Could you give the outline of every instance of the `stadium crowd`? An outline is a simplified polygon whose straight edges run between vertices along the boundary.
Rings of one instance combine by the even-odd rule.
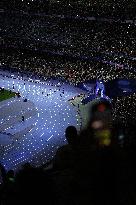
[[[87,1],[79,0],[81,1],[73,0],[39,0],[25,0],[27,1],[22,0],[18,1],[19,0],[8,0],[10,1],[6,2],[3,0],[0,1],[1,8],[8,10],[12,10],[25,12],[32,13],[37,13],[60,14],[71,16],[75,16],[79,15],[81,17],[95,16],[98,17],[102,16],[102,17],[118,19],[134,19],[135,17],[135,7],[136,5],[135,0],[126,0],[128,1],[121,0],[117,2],[110,0],[101,1],[91,0],[93,1],[85,0]]]
[[[26,2],[22,1],[11,0],[8,4],[12,5],[11,10],[8,9],[6,3],[2,3],[4,10],[0,14],[1,27],[0,30],[0,41],[2,52],[0,58],[1,65],[15,67],[22,70],[26,69],[38,74],[47,77],[51,76],[56,77],[61,75],[61,77],[71,82],[76,84],[82,80],[87,80],[93,77],[88,73],[93,71],[94,65],[96,66],[96,77],[97,75],[97,67],[99,72],[103,77],[106,80],[116,77],[120,77],[135,78],[135,47],[136,43],[135,38],[136,33],[134,17],[133,16],[132,21],[122,21],[120,16],[116,21],[110,18],[103,18],[102,13],[97,19],[94,14],[94,18],[80,18],[80,15],[76,15],[76,11],[73,12],[74,16],[70,12],[67,16],[67,11],[71,12],[70,8],[74,8],[80,11],[79,14],[87,7],[91,8],[98,14],[108,8],[118,11],[114,7],[120,7],[125,16],[123,8],[131,10],[135,5],[133,1],[125,3],[124,0],[115,6],[113,1],[105,1],[105,4],[101,5],[101,2],[97,2],[93,1],[90,5],[89,0],[85,3],[81,2],[76,3],[72,1],[46,1],[46,5],[44,1],[30,1]],[[60,15],[53,15],[54,10],[50,8],[49,12],[45,11],[45,8],[43,4],[52,8],[58,5],[55,10]],[[47,54],[55,56],[50,59],[44,58]],[[67,62],[64,63],[60,58],[67,58]],[[23,11],[28,11],[32,9],[32,12],[20,12]],[[57,60],[56,56],[57,56],[61,56]],[[68,59],[73,60],[73,62],[68,61]],[[33,10],[34,6],[37,10]],[[44,10],[44,14],[40,9]],[[118,68],[119,72],[115,72]],[[69,5],[68,9],[66,5]],[[14,54],[16,55],[11,55],[10,53]],[[88,63],[81,61],[87,61]],[[73,80],[73,75],[75,75]]]
[[[47,54],[43,55],[33,55],[20,53],[16,52],[10,54],[8,54],[4,52],[0,54],[1,64],[1,68],[6,69],[12,70],[12,72],[20,72],[25,73],[29,72],[31,75],[35,75],[45,79],[52,77],[53,78],[60,78],[69,82],[75,85],[79,84],[78,83],[87,81],[93,79],[99,78],[104,80],[105,82],[116,78],[135,79],[136,77],[136,73],[135,71],[126,69],[121,67],[117,65],[112,65],[99,61],[94,60],[90,61],[88,61],[77,59],[73,59],[57,56]]]
[[[102,61],[112,62],[115,64],[123,65],[125,67],[131,68],[135,67],[135,44],[136,46],[135,37],[135,24],[133,23],[111,22],[107,21],[76,19],[63,18],[54,16],[46,16],[11,14],[6,15],[4,12],[1,17],[2,24],[0,34],[1,32],[1,44],[3,48],[10,48],[19,50],[23,49],[41,51],[45,52],[49,52],[60,55],[74,56],[75,57],[92,59],[97,58]]]

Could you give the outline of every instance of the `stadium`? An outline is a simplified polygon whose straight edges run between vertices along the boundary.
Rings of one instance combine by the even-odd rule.
[[[7,4],[4,0],[0,4],[1,8],[0,13],[0,44],[1,48],[0,57],[0,196],[2,196],[1,204],[26,204],[42,202],[44,193],[42,187],[47,179],[48,188],[46,197],[49,204],[99,204],[98,193],[100,194],[102,202],[108,205],[117,204],[135,204],[135,179],[133,182],[135,170],[135,150],[136,144],[135,139],[136,109],[136,75],[135,58],[136,32],[135,1],[124,3],[123,0],[117,5],[109,0],[104,3],[93,1],[84,3],[80,1],[56,1],[30,0],[24,1],[10,0]],[[68,127],[76,129],[77,141],[73,146],[71,138],[67,138],[67,131]],[[118,194],[114,192],[112,179],[110,184],[106,176],[116,178],[119,187]],[[27,184],[35,195],[33,199],[33,194],[28,197],[27,193],[29,189],[25,192]],[[112,170],[118,167],[124,174],[118,176],[117,169],[113,174]],[[79,191],[73,195],[70,183]],[[54,199],[49,198],[53,187]],[[36,186],[32,181],[36,177]],[[74,130],[70,135],[74,137]],[[109,170],[108,175],[103,174]],[[111,186],[111,192],[107,190]],[[108,196],[104,197],[106,191]],[[93,188],[88,188],[93,184]]]

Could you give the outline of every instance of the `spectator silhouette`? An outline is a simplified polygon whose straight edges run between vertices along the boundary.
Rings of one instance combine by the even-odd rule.
[[[57,195],[59,199],[59,204],[72,204],[73,194],[71,189],[73,185],[74,167],[76,165],[77,157],[78,142],[78,138],[77,129],[73,126],[68,126],[66,129],[65,134],[68,144],[67,144],[63,146],[58,149],[55,156],[53,160],[53,167],[56,172],[57,170],[55,179],[56,189]]]
[[[57,204],[55,196],[53,181],[50,176],[50,175],[45,172],[40,168],[37,168],[33,167],[28,163],[26,163],[23,167],[17,174],[15,179],[16,193],[16,204],[41,204],[44,202],[48,204],[52,205],[56,203]]]
[[[53,161],[53,165],[54,169],[59,170],[69,169],[73,168],[74,164],[75,166],[75,162],[77,155],[76,157],[77,142],[78,138],[77,129],[73,126],[69,126],[66,128],[65,135],[65,136],[67,140],[68,144],[65,145],[59,148],[57,151]]]

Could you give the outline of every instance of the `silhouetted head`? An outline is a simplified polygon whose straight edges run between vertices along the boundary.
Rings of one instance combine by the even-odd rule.
[[[68,142],[68,144],[75,144],[77,141],[77,131],[76,127],[73,126],[69,126],[66,128],[65,135]]]
[[[13,170],[9,170],[7,173],[7,177],[10,178],[14,177],[14,171]]]

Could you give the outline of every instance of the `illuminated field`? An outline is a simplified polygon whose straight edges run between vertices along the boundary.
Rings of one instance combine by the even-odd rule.
[[[1,102],[0,103],[0,156],[1,162],[7,170],[12,169],[18,169],[23,163],[28,162],[36,166],[43,164],[52,159],[58,147],[66,143],[65,134],[65,129],[70,125],[74,125],[79,131],[82,125],[79,116],[78,108],[72,105],[69,101],[75,96],[77,96],[83,92],[81,89],[77,88],[66,83],[50,80],[43,82],[30,82],[29,79],[22,80],[22,79],[7,77],[0,76],[0,87],[4,87],[5,90],[11,90],[20,93],[20,97],[11,98]],[[22,120],[22,116],[24,116],[24,120]]]

